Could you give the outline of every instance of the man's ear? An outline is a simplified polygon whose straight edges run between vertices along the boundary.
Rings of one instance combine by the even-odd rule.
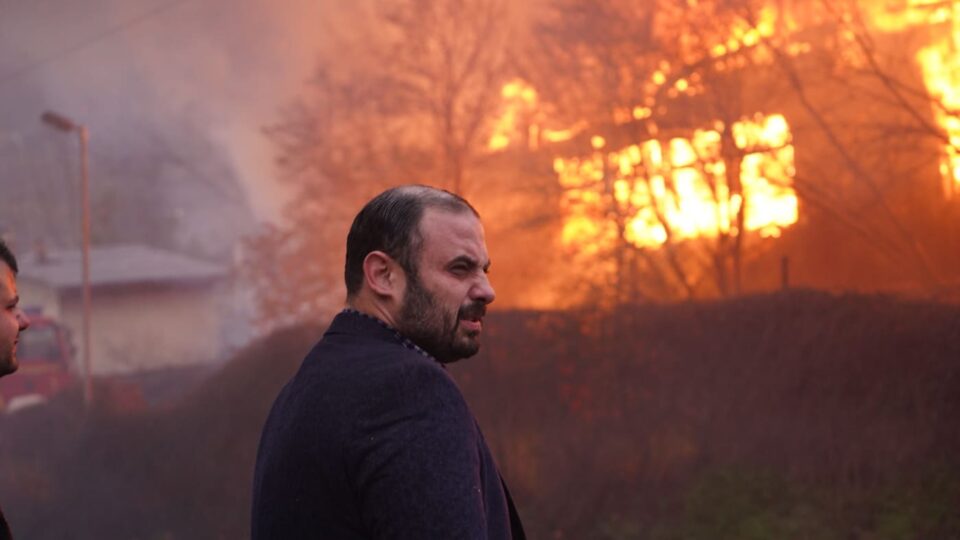
[[[396,297],[400,295],[400,290],[403,285],[403,277],[400,273],[400,266],[392,257],[381,251],[372,251],[364,258],[363,265],[364,278],[367,286],[378,296]]]

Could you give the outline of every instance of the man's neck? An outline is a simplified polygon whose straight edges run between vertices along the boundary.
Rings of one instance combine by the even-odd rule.
[[[409,338],[403,334],[399,330],[382,319],[372,314],[357,310],[348,301],[347,305],[342,313],[353,314],[357,316],[367,318],[377,323],[393,333],[402,345],[421,354],[426,357],[438,362],[440,365],[445,367],[443,363],[438,361],[435,357],[416,344]]]
[[[358,297],[347,300],[346,307],[369,316],[379,319],[392,328],[398,328],[395,318],[391,312],[382,304],[363,297],[358,295]]]

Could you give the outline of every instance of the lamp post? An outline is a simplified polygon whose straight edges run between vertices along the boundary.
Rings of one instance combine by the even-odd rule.
[[[41,118],[44,123],[58,130],[69,133],[74,132],[78,134],[81,163],[81,223],[82,241],[81,245],[82,259],[82,305],[83,315],[82,320],[84,387],[84,404],[89,408],[92,403],[93,394],[91,358],[91,315],[92,311],[90,273],[90,214],[89,191],[88,162],[88,131],[86,127],[62,115],[48,111],[43,113]]]

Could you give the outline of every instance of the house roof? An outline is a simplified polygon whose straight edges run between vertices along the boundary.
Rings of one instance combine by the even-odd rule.
[[[151,283],[168,284],[214,280],[226,276],[226,270],[220,266],[184,255],[143,245],[111,245],[90,247],[90,274],[92,286],[118,286]],[[23,253],[18,257],[19,269],[18,279],[39,282],[57,289],[73,288],[82,286],[81,250],[49,250],[43,255],[36,252]]]

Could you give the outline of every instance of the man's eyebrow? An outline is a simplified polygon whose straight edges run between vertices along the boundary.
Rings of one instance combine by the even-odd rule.
[[[450,261],[449,265],[461,264],[465,264],[472,267],[480,266],[477,260],[467,255],[459,255]]]
[[[19,295],[16,295],[6,304],[11,307],[15,306],[19,304],[20,299]]]
[[[482,267],[479,261],[468,255],[460,255],[451,260],[449,264],[451,266],[456,264],[461,263],[467,264],[470,268],[481,268],[484,272],[488,271],[492,263],[488,260]]]

